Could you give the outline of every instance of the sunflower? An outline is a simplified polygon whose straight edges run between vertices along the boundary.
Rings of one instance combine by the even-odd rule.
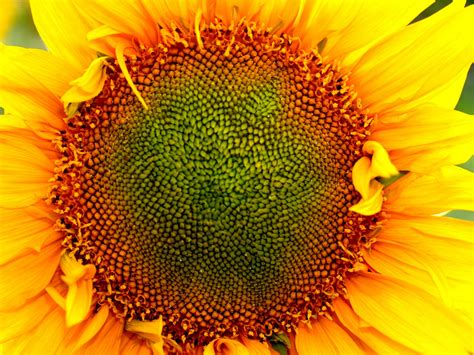
[[[474,55],[473,31],[474,9],[457,0],[425,20],[412,22],[432,1],[316,1],[212,0],[190,1],[144,0],[31,1],[34,21],[49,51],[0,46],[0,103],[5,109],[0,128],[1,177],[0,339],[6,354],[92,353],[103,354],[254,354],[403,353],[472,352],[473,290],[472,223],[443,216],[447,210],[473,210],[474,175],[457,166],[470,158],[474,150],[472,117],[454,110]]]

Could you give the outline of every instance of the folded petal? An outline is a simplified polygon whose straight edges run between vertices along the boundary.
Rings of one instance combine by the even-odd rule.
[[[70,103],[79,103],[93,98],[101,92],[106,79],[105,64],[108,57],[99,57],[91,62],[91,63],[83,75],[71,82],[71,86],[63,96],[62,94],[62,101],[67,104]]]
[[[149,346],[153,351],[154,355],[164,355],[165,353],[164,349],[165,341],[173,348],[179,349],[179,346],[172,340],[162,336],[163,322],[161,316],[159,319],[151,321],[144,321],[134,320],[127,322],[126,327],[127,331],[135,334],[141,338],[146,339]]]
[[[382,190],[384,186],[374,179],[379,177],[388,178],[397,175],[398,171],[391,162],[387,152],[382,145],[378,142],[370,140],[366,142],[363,147],[363,152],[370,156],[364,156],[355,163],[352,172],[352,178],[355,189],[361,194],[361,200],[349,209],[363,215],[371,215],[379,212],[382,206],[383,199]]]
[[[239,341],[225,338],[222,338],[211,341],[204,349],[203,355],[251,355],[247,347]]]
[[[66,298],[66,322],[68,327],[78,324],[86,318],[90,310],[92,299],[92,279],[96,271],[95,266],[91,264],[84,265],[77,261],[74,257],[65,254],[61,257],[60,266],[64,274],[62,277],[63,281],[68,285],[68,290]]]

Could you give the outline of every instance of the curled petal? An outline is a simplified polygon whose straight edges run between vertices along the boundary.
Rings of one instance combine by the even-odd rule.
[[[95,266],[90,264],[86,265],[81,264],[74,258],[65,254],[61,257],[60,266],[64,274],[61,279],[68,285],[68,290],[66,298],[66,322],[69,327],[82,322],[87,317],[92,301],[92,279],[96,271]]]
[[[249,351],[245,345],[240,342],[236,340],[228,339],[216,339],[211,342],[205,347],[203,355],[250,355]]]
[[[388,153],[380,143],[373,141],[369,141],[364,144],[363,151],[371,157],[365,156],[359,159],[353,167],[352,176],[354,186],[357,191],[361,194],[362,198],[358,203],[349,209],[353,211],[365,215],[371,215],[380,211],[383,199],[382,193],[383,185],[373,179],[380,177],[387,178],[398,174],[397,170],[390,160]]]
[[[61,98],[67,107],[72,103],[80,103],[95,97],[100,93],[103,88],[106,78],[105,68],[107,57],[100,57],[91,62],[91,63],[83,75],[70,83],[71,87]],[[68,112],[69,116],[75,112]]]

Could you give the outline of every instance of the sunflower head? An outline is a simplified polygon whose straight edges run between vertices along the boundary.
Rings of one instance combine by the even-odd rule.
[[[351,182],[351,168],[362,154],[362,147],[369,134],[371,118],[362,111],[345,77],[332,65],[324,64],[317,53],[301,51],[287,34],[275,35],[255,24],[243,20],[235,26],[225,26],[221,21],[200,25],[199,32],[181,33],[156,48],[139,49],[136,55],[124,61],[140,98],[131,89],[116,59],[104,61],[104,87],[98,96],[82,104],[77,113],[66,119],[67,127],[57,140],[57,149],[64,155],[58,162],[58,172],[49,199],[61,216],[57,224],[66,235],[64,246],[75,258],[98,268],[94,281],[102,302],[109,302],[117,316],[139,320],[152,320],[163,315],[165,334],[182,341],[204,345],[216,337],[241,335],[266,340],[276,332],[293,332],[299,322],[327,310],[327,304],[344,291],[343,275],[356,264],[360,239],[375,230],[378,218],[361,216],[348,210],[359,198]]]
[[[439,255],[441,248],[463,250],[472,246],[465,236],[471,223],[431,216],[449,209],[473,207],[459,192],[473,177],[455,166],[468,158],[474,149],[469,137],[473,132],[471,117],[451,109],[473,58],[472,41],[456,36],[472,22],[473,11],[456,2],[431,18],[406,26],[428,5],[426,1],[392,3],[284,2],[217,1],[181,2],[130,0],[123,2],[78,0],[65,2],[32,2],[34,18],[51,53],[3,47],[0,62],[12,68],[11,73],[1,69],[0,99],[5,102],[8,124],[0,133],[0,141],[14,162],[6,169],[5,198],[0,211],[13,222],[4,232],[16,241],[0,266],[9,280],[22,265],[49,265],[37,282],[25,283],[1,300],[7,314],[22,312],[24,325],[0,338],[8,348],[38,353],[42,333],[28,334],[38,322],[61,332],[54,344],[56,352],[138,353],[153,352],[272,354],[271,344],[285,345],[299,353],[430,352],[437,348],[470,350],[466,307],[453,290],[473,288],[465,272],[453,271],[451,258]],[[53,20],[60,7],[72,22]],[[433,231],[433,227],[448,224],[457,233]],[[435,57],[452,39],[453,53]],[[14,181],[19,172],[28,169],[30,178]],[[461,251],[459,265],[473,264]],[[432,194],[433,187],[447,189],[440,197]],[[393,324],[410,324],[415,330],[397,327]],[[446,68],[446,55],[455,65]],[[400,18],[387,21],[396,10]],[[26,229],[14,233],[21,221]],[[32,321],[26,315],[39,312]],[[387,178],[399,179],[390,185]]]

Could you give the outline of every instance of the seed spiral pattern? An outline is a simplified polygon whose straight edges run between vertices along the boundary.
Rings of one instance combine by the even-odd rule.
[[[119,317],[146,320],[164,318],[164,334],[181,343],[204,344],[219,336],[269,337],[275,332],[291,332],[298,321],[327,310],[332,299],[344,291],[344,276],[357,260],[360,240],[376,227],[376,218],[362,217],[348,211],[360,198],[351,184],[351,170],[367,137],[370,118],[361,112],[354,93],[335,66],[323,63],[315,53],[302,53],[288,36],[272,36],[254,24],[242,24],[232,30],[217,25],[206,27],[200,32],[204,47],[191,35],[182,41],[149,49],[139,49],[137,55],[127,57],[127,66],[134,82],[150,109],[142,107],[121,72],[117,62],[109,62],[104,89],[97,97],[85,103],[74,116],[67,119],[67,128],[58,139],[58,148],[63,154],[50,198],[60,216],[59,225],[66,235],[63,245],[78,259],[98,267],[93,288],[101,303],[108,303]]]

